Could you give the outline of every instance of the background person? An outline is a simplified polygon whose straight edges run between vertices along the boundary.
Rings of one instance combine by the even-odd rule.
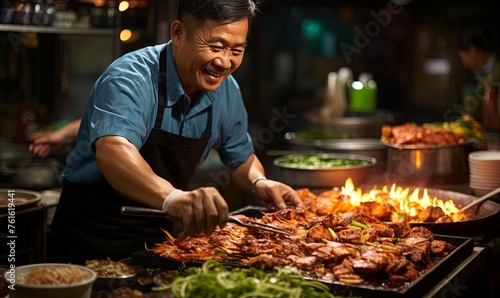
[[[478,85],[478,97],[484,100],[484,94],[485,90],[490,90],[485,86],[494,85],[500,88],[500,62],[492,46],[492,39],[486,31],[478,26],[474,26],[464,31],[460,37],[458,50],[457,54],[464,68],[471,71]],[[481,122],[484,128],[488,131],[495,131],[500,132],[500,103],[497,98],[487,102],[483,100],[481,105],[482,111],[482,117]]]
[[[31,153],[42,158],[47,156],[51,153],[62,147],[65,144],[75,139],[77,135],[81,120],[82,119],[76,119],[56,130],[50,131],[45,131],[38,136],[33,139],[28,148]]]

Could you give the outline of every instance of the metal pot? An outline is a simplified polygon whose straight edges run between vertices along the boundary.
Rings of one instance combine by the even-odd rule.
[[[14,175],[13,179],[16,184],[17,185],[25,187],[52,187],[60,184],[59,176],[60,172],[60,166],[57,160],[48,159],[44,160],[28,161],[17,163],[14,168]]]
[[[344,139],[325,142],[316,146],[316,149],[319,149],[329,153],[354,154],[358,154],[373,157],[378,161],[376,166],[378,172],[386,172],[387,148],[381,143],[379,139],[371,138],[354,138],[352,139]]]
[[[465,145],[459,144],[435,147],[427,148],[423,148],[416,146],[398,146],[386,144],[388,148],[387,155],[387,171],[413,184],[438,184],[457,183],[466,182],[468,170],[467,155]]]
[[[274,159],[273,163],[278,169],[278,176],[277,180],[296,188],[304,187],[317,188],[326,187],[324,188],[338,187],[343,186],[348,178],[352,179],[354,184],[358,185],[362,184],[366,181],[377,162],[375,158],[368,156],[353,154],[333,154],[321,153],[320,156],[326,158],[331,158],[352,159],[369,161],[370,163],[366,165],[352,166],[339,166],[328,168],[297,168],[287,167],[279,164],[279,161],[283,158],[287,158],[291,155],[288,155]]]
[[[352,154],[358,154],[376,158],[377,162],[377,169],[382,172],[386,171],[387,147],[381,142],[379,138],[343,138],[339,139],[329,138],[305,138],[301,136],[304,133],[300,132],[287,132],[284,136],[285,140],[291,148],[298,149],[306,149],[329,153]]]

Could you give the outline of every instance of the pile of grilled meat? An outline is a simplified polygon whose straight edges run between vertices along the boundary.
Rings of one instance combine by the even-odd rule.
[[[403,283],[413,281],[434,264],[434,260],[447,256],[455,247],[449,243],[435,238],[433,233],[424,227],[412,227],[407,223],[385,223],[369,215],[352,213],[319,215],[310,210],[311,204],[307,196],[302,196],[307,208],[290,208],[272,212],[263,212],[262,217],[252,219],[294,233],[290,236],[274,233],[255,228],[248,228],[229,222],[224,228],[215,230],[212,234],[198,237],[191,237],[178,241],[167,233],[167,240],[154,246],[150,250],[163,257],[180,261],[214,259],[226,264],[271,268],[278,265],[289,265],[296,266],[306,275],[321,281],[331,282],[336,281],[353,285],[376,281],[387,283]],[[244,221],[248,218],[244,215],[235,215]]]

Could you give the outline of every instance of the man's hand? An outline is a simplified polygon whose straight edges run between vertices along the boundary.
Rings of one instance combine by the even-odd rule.
[[[179,241],[188,236],[197,236],[201,234],[210,235],[218,225],[221,229],[226,225],[228,218],[228,206],[225,200],[215,188],[211,187],[206,187],[197,189],[193,191],[186,192],[170,202],[166,211],[168,217],[183,224],[184,229],[180,236],[177,240]]]
[[[289,186],[279,182],[272,180],[267,179],[257,181],[255,185],[255,194],[258,200],[266,207],[270,210],[283,209],[289,206],[303,206],[303,202],[295,191]]]
[[[65,136],[58,131],[48,131],[39,137],[33,140],[33,142],[29,144],[29,151],[34,154],[40,157],[45,157],[54,151],[58,149],[64,144],[65,144],[67,140]]]

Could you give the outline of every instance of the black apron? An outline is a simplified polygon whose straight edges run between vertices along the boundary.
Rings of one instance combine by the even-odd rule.
[[[165,235],[160,227],[167,230],[172,229],[173,223],[163,219],[146,218],[125,216],[120,213],[121,206],[144,206],[117,193],[104,177],[103,180],[93,184],[77,185],[65,184],[50,228],[48,246],[48,261],[53,262],[61,262],[84,263],[85,260],[110,258],[115,261],[130,257],[131,253],[142,250],[153,245],[165,241]],[[200,139],[184,137],[161,130],[161,125],[165,106],[166,72],[165,47],[160,54],[160,68],[158,100],[158,108],[156,122],[146,142],[140,150],[142,156],[152,168],[156,174],[167,180],[177,188],[186,190],[211,135],[212,115],[212,107],[208,107],[207,127]]]

